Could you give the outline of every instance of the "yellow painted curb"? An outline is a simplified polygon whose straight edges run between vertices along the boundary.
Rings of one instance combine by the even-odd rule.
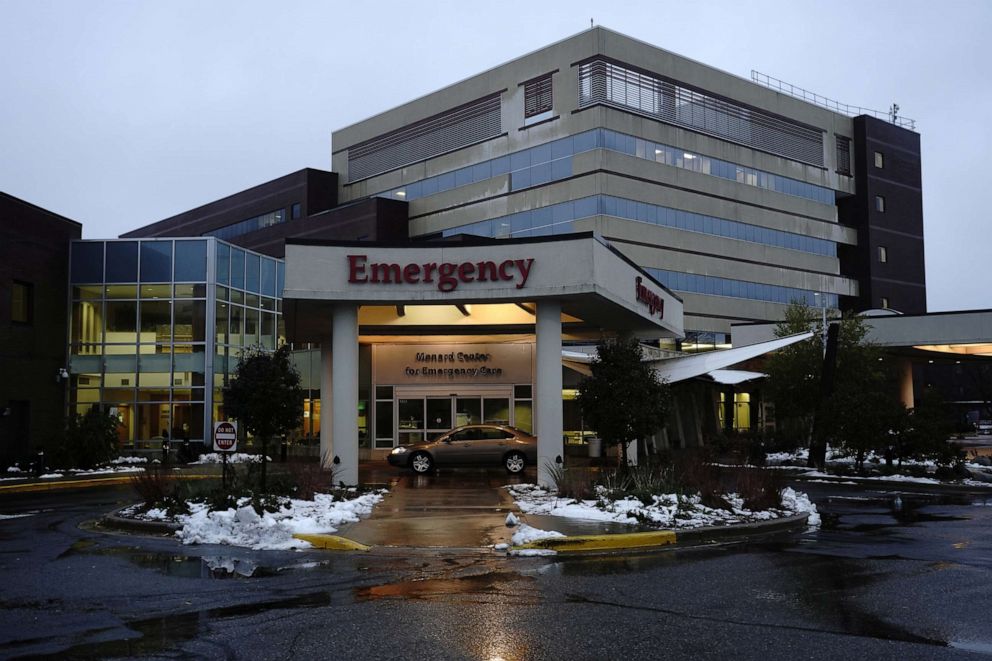
[[[327,534],[294,534],[293,538],[308,542],[316,548],[328,550],[351,551],[368,551],[371,547],[340,536]]]
[[[646,548],[669,545],[676,543],[676,533],[671,530],[649,532],[575,536],[548,538],[534,541],[523,545],[511,547],[511,550],[537,549],[552,550],[560,553],[579,552],[588,552]]]
[[[50,482],[37,482],[0,486],[0,492],[15,493],[77,488],[129,484],[135,473],[124,476],[75,480],[54,480]],[[168,479],[176,480],[209,479],[220,479],[220,476],[204,475],[197,475],[175,476],[169,475]]]

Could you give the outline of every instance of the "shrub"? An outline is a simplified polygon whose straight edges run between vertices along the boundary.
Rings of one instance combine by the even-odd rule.
[[[549,464],[547,468],[559,497],[580,500],[591,499],[595,497],[595,491],[591,474],[588,469],[575,467],[570,468],[557,464],[553,466]]]
[[[93,408],[82,415],[72,414],[67,417],[63,436],[54,454],[52,464],[61,468],[79,468],[88,469],[109,461],[117,455],[118,440],[117,435],[118,419],[109,413]]]
[[[685,451],[676,456],[673,462],[674,475],[686,493],[699,493],[702,504],[710,507],[727,509],[728,505],[722,497],[723,488],[718,469],[706,461],[702,452],[696,451]]]
[[[752,510],[763,510],[781,506],[781,490],[783,486],[783,480],[779,472],[757,469],[743,469],[736,472],[736,491],[743,500],[746,508]]]
[[[174,495],[175,483],[170,474],[157,468],[149,468],[141,472],[134,474],[130,479],[130,483],[147,507],[153,507],[163,502],[169,496]]]
[[[305,500],[311,500],[316,493],[328,493],[332,491],[334,480],[333,473],[323,469],[320,461],[315,462],[294,462],[287,465],[287,477],[292,486],[293,497]]]

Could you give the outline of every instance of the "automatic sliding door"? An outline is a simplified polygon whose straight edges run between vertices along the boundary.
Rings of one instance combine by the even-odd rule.
[[[452,428],[452,399],[449,395],[444,397],[428,397],[426,401],[426,426],[427,440],[432,440],[438,437]]]
[[[489,424],[510,425],[510,398],[493,398],[487,397],[483,399],[483,411],[484,415],[483,422]]]
[[[419,442],[423,440],[423,431],[425,427],[425,398],[401,398],[397,400],[398,408],[398,441],[400,445]]]
[[[461,426],[471,424],[479,424],[482,420],[482,401],[480,397],[457,397],[456,402],[456,415],[455,426]]]

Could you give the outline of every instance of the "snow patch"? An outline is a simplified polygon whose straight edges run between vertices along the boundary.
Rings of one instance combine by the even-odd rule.
[[[227,459],[228,463],[252,463],[261,461],[261,455],[245,453],[239,453],[229,453]],[[191,464],[218,464],[223,463],[223,458],[221,453],[207,453],[202,455],[195,461]],[[265,458],[270,462],[273,460],[269,457]]]
[[[647,505],[639,499],[631,497],[612,499],[604,488],[597,487],[599,498],[595,500],[578,500],[559,497],[533,485],[512,485],[507,487],[520,510],[526,514],[558,516],[567,518],[628,524],[646,524],[659,528],[681,529],[738,524],[747,522],[764,521],[790,516],[804,510],[797,510],[793,505],[797,502],[804,506],[808,499],[804,502],[794,497],[777,508],[766,510],[751,510],[745,507],[743,499],[737,494],[725,494],[724,498],[730,509],[712,508],[704,505],[698,495],[653,494],[651,503]]]
[[[785,509],[795,513],[808,513],[807,525],[812,528],[820,526],[821,522],[821,518],[815,505],[809,499],[808,495],[802,492],[798,492],[790,487],[786,487],[782,492],[782,504]]]
[[[561,538],[566,537],[562,533],[555,531],[547,531],[530,526],[524,523],[520,523],[518,529],[511,538],[511,543],[515,546],[519,546],[534,542],[539,540]]]
[[[370,514],[375,504],[382,500],[384,490],[341,501],[328,494],[316,494],[313,501],[308,501],[285,498],[277,512],[263,512],[260,516],[250,505],[247,499],[240,500],[237,507],[212,512],[205,503],[190,503],[190,514],[177,516],[177,521],[183,526],[175,535],[185,544],[225,544],[261,550],[280,550],[310,548],[310,543],[294,538],[294,534],[334,533],[341,524],[359,521],[359,517]]]

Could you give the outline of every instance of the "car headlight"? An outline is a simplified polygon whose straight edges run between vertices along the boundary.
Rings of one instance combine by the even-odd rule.
[[[407,453],[407,449],[404,447],[398,447],[394,449],[393,449],[391,453],[391,454],[395,455]]]

